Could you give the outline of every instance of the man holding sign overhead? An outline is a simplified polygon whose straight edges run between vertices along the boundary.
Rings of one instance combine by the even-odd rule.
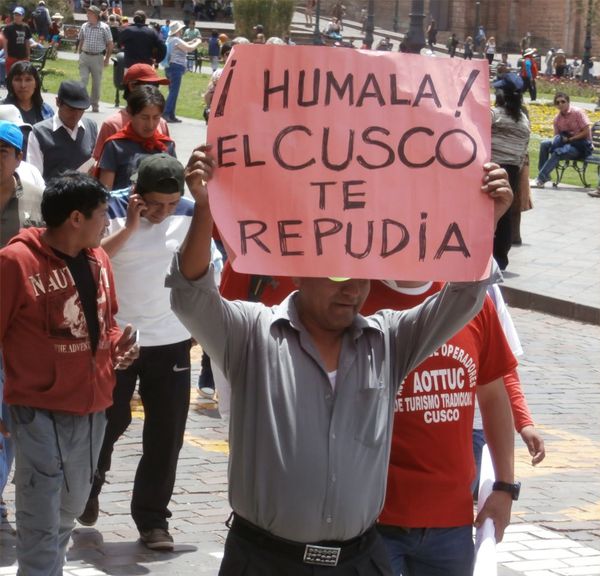
[[[201,151],[196,152],[187,167],[187,181],[197,203],[192,225],[167,281],[172,290],[172,304],[176,314],[226,375],[232,387],[230,442],[230,500],[234,513],[220,574],[227,576],[237,574],[248,564],[256,575],[305,574],[314,566],[337,566],[333,574],[353,574],[356,567],[365,567],[359,574],[390,575],[386,553],[373,527],[383,502],[396,391],[406,374],[453,334],[479,310],[485,296],[486,282],[450,284],[434,298],[407,312],[382,311],[365,319],[357,313],[369,291],[369,281],[356,279],[298,278],[299,290],[273,309],[255,303],[229,302],[220,297],[209,266],[212,223],[204,181],[210,171]],[[496,198],[496,221],[509,204],[511,196],[503,170],[493,169],[484,191]]]
[[[195,150],[186,169],[187,184],[196,201],[191,227],[167,279],[174,311],[227,377],[231,390],[229,494],[233,515],[220,574],[226,576],[248,573],[269,576],[313,574],[316,567],[328,567],[329,575],[391,575],[387,554],[373,526],[383,505],[396,391],[407,374],[476,314],[484,300],[487,283],[497,280],[496,270],[484,280],[447,285],[441,292],[414,309],[403,312],[386,310],[365,318],[358,313],[370,289],[369,272],[349,278],[308,277],[310,267],[319,274],[321,265],[312,258],[295,259],[297,290],[276,307],[222,299],[211,277],[210,248],[213,223],[206,185],[216,163],[215,185],[227,171],[219,159],[218,144],[215,159],[205,146]],[[483,187],[469,193],[475,202],[482,198],[489,211],[489,253],[493,226],[510,204],[512,196],[504,171],[493,165],[486,165]],[[269,208],[252,211],[247,203],[246,211],[257,220],[268,218]],[[233,194],[234,190],[211,185],[211,206],[216,200],[213,194]],[[299,162],[291,148],[302,154],[307,150],[293,147],[284,151],[287,161]],[[331,262],[329,276],[345,271],[345,263]],[[253,132],[240,125],[238,133],[253,138]],[[231,88],[226,70],[221,91]],[[258,267],[254,272],[265,275],[274,268]],[[223,103],[218,92],[215,101]]]

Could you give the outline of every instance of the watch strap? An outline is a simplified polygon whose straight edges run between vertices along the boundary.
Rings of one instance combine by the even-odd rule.
[[[510,483],[499,481],[494,482],[492,487],[493,491],[501,491],[509,493],[514,501],[518,500],[520,494],[521,482]]]

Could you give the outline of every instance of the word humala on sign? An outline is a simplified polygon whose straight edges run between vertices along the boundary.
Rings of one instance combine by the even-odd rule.
[[[489,157],[490,126],[488,74],[485,64],[404,54],[313,47],[244,45],[235,47],[225,67],[214,98],[208,136],[217,166],[209,191],[212,212],[236,271],[269,275],[460,280],[480,279],[488,273],[492,243],[493,203],[481,191],[482,167]]]

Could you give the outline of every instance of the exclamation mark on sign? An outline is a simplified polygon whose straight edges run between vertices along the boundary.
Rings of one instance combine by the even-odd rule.
[[[470,74],[468,79],[461,93],[460,97],[458,101],[457,107],[461,108],[472,86],[480,72],[479,70],[473,70]],[[456,118],[460,117],[461,113],[461,109],[454,112]]]
[[[231,82],[237,60],[231,60],[231,65],[222,91],[215,111],[215,117],[220,117],[224,115],[224,110],[226,103]]]

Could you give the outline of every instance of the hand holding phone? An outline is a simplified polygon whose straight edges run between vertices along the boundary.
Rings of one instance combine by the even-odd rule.
[[[127,227],[136,229],[139,224],[140,220],[147,210],[147,206],[140,194],[134,194],[130,195],[128,203],[126,223]]]

